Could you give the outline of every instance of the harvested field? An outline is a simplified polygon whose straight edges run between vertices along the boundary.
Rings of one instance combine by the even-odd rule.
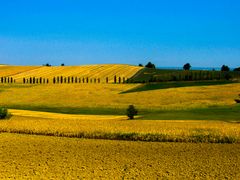
[[[75,139],[25,135],[7,134],[3,132],[0,136],[0,178],[3,179],[94,179],[160,179],[240,179],[240,144],[203,144],[181,143],[157,143],[135,142],[117,141],[95,140]]]

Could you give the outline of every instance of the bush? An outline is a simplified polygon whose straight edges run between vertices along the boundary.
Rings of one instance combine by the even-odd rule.
[[[0,119],[4,119],[8,117],[8,109],[6,108],[0,107]]]
[[[129,105],[128,109],[127,110],[127,115],[129,118],[130,119],[134,119],[134,116],[137,115],[138,112],[133,105]]]

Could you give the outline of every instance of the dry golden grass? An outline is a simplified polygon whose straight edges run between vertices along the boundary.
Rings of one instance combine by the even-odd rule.
[[[120,141],[92,140],[81,139],[61,138],[41,136],[6,134],[0,134],[0,178],[3,179],[240,179],[240,144],[208,144],[176,143],[155,143]]]
[[[9,85],[0,85],[0,104],[3,105],[34,106],[57,107],[97,107],[126,108],[128,105],[133,104],[138,108],[149,109],[179,109],[198,108],[219,105],[231,105],[236,104],[234,100],[240,92],[240,84],[221,85],[213,86],[190,87],[166,89],[120,94],[121,92],[136,87],[138,84],[70,84],[72,85],[64,84],[59,84],[55,85],[51,84],[49,85],[36,85],[32,86],[24,85],[18,85],[17,87]]]
[[[47,135],[71,137],[91,138],[112,139],[140,140],[145,141],[163,141],[186,142],[206,142],[240,143],[240,123],[232,123],[220,121],[207,121],[185,120],[187,121],[173,120],[129,120],[124,116],[116,116],[70,115],[50,113],[15,110],[11,110],[13,117],[9,120],[4,120],[0,121],[0,132],[7,132],[18,133]]]
[[[45,78],[49,78],[51,83],[53,77],[61,76],[66,77],[72,77],[84,78],[88,77],[89,79],[94,78],[100,78],[102,82],[106,82],[106,77],[110,78],[109,79],[109,83],[114,81],[114,77],[115,75],[119,77],[126,78],[126,79],[131,77],[139,71],[143,67],[136,66],[116,64],[110,64],[108,65],[96,65],[74,66],[58,66],[53,67],[39,66],[4,66],[0,67],[0,76],[10,76],[17,80],[15,81],[18,82],[22,82],[23,78],[28,78],[32,77],[41,78],[39,77]]]

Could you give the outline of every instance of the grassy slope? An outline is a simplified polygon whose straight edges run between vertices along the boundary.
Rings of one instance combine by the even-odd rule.
[[[124,115],[126,109],[129,104],[134,104],[139,110],[140,115],[142,115],[144,119],[196,119],[239,120],[239,106],[235,105],[234,99],[238,97],[240,86],[239,82],[238,84],[234,84],[210,86],[184,87],[180,88],[161,89],[148,91],[143,91],[121,94],[121,92],[135,88],[139,85],[124,84],[118,85],[111,84],[101,85],[90,84],[78,85],[36,85],[32,86],[24,85],[11,86],[11,85],[0,86],[0,105],[16,109],[24,109],[75,114],[101,114]]]
[[[148,82],[153,78],[159,78],[163,80],[168,80],[172,79],[172,76],[175,76],[178,80],[179,76],[180,74],[182,79],[184,77],[189,73],[190,73],[198,74],[199,76],[200,71],[198,70],[185,71],[181,70],[162,69],[155,69],[147,68],[143,68],[131,78],[130,77],[131,82]],[[215,78],[219,77],[220,74],[221,78],[224,78],[225,75],[226,74],[218,71],[201,71],[202,77],[203,75],[204,79],[207,79],[207,75],[208,73],[213,75]],[[231,71],[229,73],[232,77],[240,79],[240,73]],[[194,75],[193,78],[195,77]]]
[[[130,93],[135,92],[148,91],[161,89],[165,89],[181,87],[185,87],[202,86],[220,85],[239,83],[238,81],[231,81],[222,80],[218,81],[188,81],[170,82],[153,83],[143,84],[138,86],[132,89],[125,91],[121,93]]]

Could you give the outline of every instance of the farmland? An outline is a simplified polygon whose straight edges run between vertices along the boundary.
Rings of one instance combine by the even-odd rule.
[[[50,83],[54,77],[60,76],[65,77],[69,77],[86,78],[91,79],[100,78],[100,80],[105,82],[107,77],[108,79],[109,77],[109,83],[113,82],[114,81],[114,77],[115,75],[119,77],[126,78],[126,79],[131,77],[142,68],[137,66],[123,65],[88,65],[84,66],[59,66],[61,67],[54,66],[56,67],[49,66],[51,67],[45,66],[0,66],[0,77],[12,77],[17,83],[21,83],[23,82],[23,78],[29,79],[30,78],[41,78],[48,79]]]
[[[125,116],[101,115],[70,115],[54,113],[50,113],[18,110],[11,110],[12,115],[11,120],[0,121],[0,132],[42,135],[52,136],[71,137],[82,138],[99,139],[122,140],[144,141],[171,142],[199,142],[222,143],[240,143],[240,124],[236,122],[210,121],[202,120],[203,121],[191,120],[164,120],[160,121],[152,120],[133,120],[129,121]]]
[[[55,67],[30,67],[0,66],[0,76],[14,77],[16,83],[0,83],[0,105],[9,108],[10,118],[0,121],[0,175],[0,179],[13,178],[21,179],[28,178],[40,179],[83,178],[115,178],[119,179],[130,178],[190,179],[194,178],[207,179],[239,178],[240,142],[239,105],[234,101],[239,95],[240,83],[228,81],[178,82],[163,82],[159,84],[146,84],[114,83],[114,76],[130,78],[138,72],[142,71],[140,67],[124,65],[91,65],[93,66],[73,67],[69,66]],[[39,84],[22,83],[23,78],[39,77],[51,79],[59,76],[68,77],[87,77],[91,79],[100,78],[102,83],[51,83]],[[131,103],[140,111],[135,120],[128,120],[125,114],[127,108]],[[109,83],[104,82],[109,76]]]

